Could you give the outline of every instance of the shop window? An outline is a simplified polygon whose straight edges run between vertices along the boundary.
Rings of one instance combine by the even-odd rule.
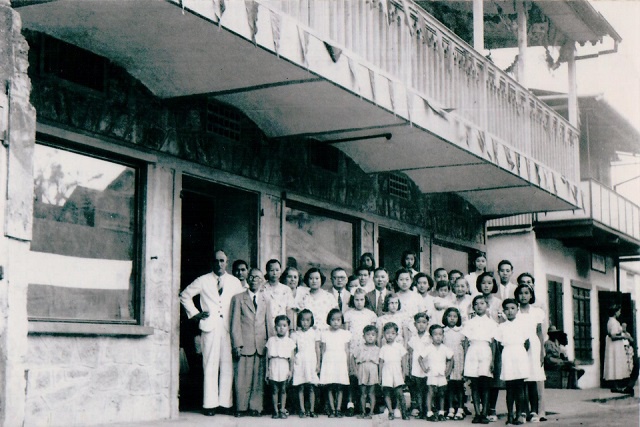
[[[35,147],[33,237],[31,244],[30,263],[33,267],[28,270],[28,298],[27,311],[30,320],[129,323],[136,324],[139,318],[140,277],[139,273],[141,188],[144,165],[127,159],[68,149],[39,142]]]
[[[549,324],[555,326],[559,329],[563,329],[563,290],[561,281],[549,279],[548,282],[549,315]]]
[[[590,306],[590,289],[576,286],[572,286],[573,298],[574,322],[574,341],[575,359],[585,362],[589,362],[593,360],[592,353],[592,334]]]
[[[345,268],[350,273],[353,268],[354,252],[354,223],[347,218],[332,215],[323,211],[317,211],[303,207],[296,207],[286,206],[286,223],[285,234],[287,259],[283,264],[295,266],[304,274],[309,268],[314,267],[320,268],[327,277],[332,269],[339,267]]]
[[[388,191],[390,195],[397,197],[404,200],[410,200],[410,183],[409,179],[405,176],[396,174],[388,174]]]

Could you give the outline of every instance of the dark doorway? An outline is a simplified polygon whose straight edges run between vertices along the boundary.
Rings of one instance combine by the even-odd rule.
[[[257,259],[257,240],[259,199],[257,194],[213,183],[187,176],[183,176],[182,204],[181,277],[181,291],[198,277],[211,271],[214,251],[222,248],[228,256],[227,272],[231,272],[231,266],[234,260],[242,259],[255,266]],[[180,343],[181,349],[180,386],[179,410],[192,410],[202,408],[202,360],[200,352],[198,324],[187,319],[185,312],[181,309]],[[199,306],[198,296],[195,302]]]
[[[612,304],[618,304],[621,308],[621,315],[618,322],[627,324],[627,330],[634,339],[633,343],[635,355],[637,352],[637,334],[634,328],[635,322],[634,315],[635,311],[635,307],[630,293],[624,293],[605,291],[599,291],[598,295],[600,338],[600,383],[602,388],[610,388],[614,385],[609,381],[602,379],[604,363],[605,346],[607,330],[607,324],[609,317],[609,309]]]
[[[401,268],[401,257],[404,251],[411,250],[416,253],[416,264],[413,268],[419,272],[421,269],[419,264],[420,258],[420,241],[419,236],[405,233],[390,229],[379,227],[379,236],[378,240],[379,254],[379,260],[380,266],[385,268],[389,271],[390,279],[393,280],[395,271]]]

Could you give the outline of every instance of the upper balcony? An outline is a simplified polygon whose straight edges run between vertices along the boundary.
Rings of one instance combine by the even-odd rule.
[[[586,180],[581,182],[582,193],[585,198],[584,209],[572,211],[538,214],[534,221],[537,237],[542,238],[556,238],[562,240],[570,246],[578,246],[620,256],[640,254],[640,207],[609,188],[593,180]]]
[[[103,56],[126,69],[160,99],[203,94],[241,109],[271,138],[306,137],[338,147],[357,162],[366,172],[403,172],[426,193],[455,191],[488,217],[539,211],[555,211],[582,207],[578,184],[578,132],[573,126],[412,1],[310,0],[291,1],[185,0],[114,0],[107,2],[76,0],[31,1],[13,0],[26,28],[40,31]]]

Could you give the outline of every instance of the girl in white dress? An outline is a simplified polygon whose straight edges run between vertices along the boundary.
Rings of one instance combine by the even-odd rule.
[[[529,402],[529,414],[527,418],[532,422],[538,422],[539,400],[538,387],[537,382],[545,381],[543,344],[542,329],[542,323],[545,317],[545,313],[541,308],[532,306],[535,301],[535,293],[532,287],[528,285],[520,284],[516,289],[514,293],[516,301],[518,302],[520,311],[518,318],[522,321],[524,334],[529,341],[529,347],[527,351],[529,368],[529,375],[525,380],[525,386],[527,391]]]
[[[267,356],[267,379],[272,387],[272,396],[274,411],[272,418],[287,418],[287,413],[285,409],[287,382],[291,380],[293,372],[293,363],[295,344],[293,340],[288,337],[290,322],[288,317],[284,315],[278,315],[275,319],[276,336],[270,337],[266,344]]]
[[[383,332],[385,343],[381,348],[379,353],[380,361],[380,371],[381,383],[383,390],[385,402],[388,412],[388,416],[390,420],[394,419],[394,411],[393,398],[400,407],[403,421],[409,419],[405,402],[402,391],[406,374],[407,362],[407,352],[404,346],[396,340],[399,330],[398,325],[392,322],[388,322],[383,327]]]
[[[486,271],[487,264],[487,260],[486,255],[482,252],[477,252],[475,255],[473,263],[474,263],[475,270],[467,275],[466,274],[465,278],[470,287],[470,293],[473,297],[481,293],[475,288],[474,284],[476,284],[477,277]]]
[[[486,301],[482,295],[477,295],[472,302],[475,316],[467,321],[461,332],[467,339],[468,345],[465,358],[464,376],[470,379],[475,412],[474,423],[488,423],[489,396],[490,382],[493,375],[493,363],[495,351],[495,337],[497,333],[497,324],[486,315],[487,307]]]
[[[422,296],[422,301],[425,308],[426,313],[430,316],[435,309],[434,304],[434,296],[430,293],[434,287],[434,282],[432,278],[428,275],[424,273],[420,272],[414,276],[413,281],[413,285],[418,295]]]
[[[327,400],[331,410],[329,418],[342,417],[340,410],[342,405],[343,387],[349,384],[348,364],[349,356],[349,343],[351,339],[351,332],[342,329],[344,321],[342,313],[339,309],[335,308],[328,313],[327,322],[329,325],[329,329],[323,332],[321,338],[321,360],[320,383],[327,386]]]
[[[398,326],[398,330],[395,338],[397,342],[406,347],[406,341],[408,333],[408,325],[409,319],[405,312],[401,310],[402,306],[398,297],[397,294],[391,292],[386,295],[383,306],[383,310],[384,314],[378,317],[376,325],[379,331],[378,343],[381,347],[384,341],[383,334],[383,329],[385,324],[392,322]]]
[[[447,390],[448,394],[449,408],[447,419],[463,420],[465,416],[464,409],[464,381],[463,376],[465,352],[465,336],[461,333],[462,316],[459,310],[455,307],[450,307],[445,310],[443,318],[445,324],[444,333],[444,344],[453,351],[453,368],[449,377]],[[458,280],[464,281],[464,277]]]
[[[523,326],[519,317],[517,317],[518,307],[516,300],[510,298],[503,301],[502,308],[507,321],[498,325],[498,333],[496,338],[502,346],[500,379],[506,382],[506,398],[508,415],[507,423],[517,425],[523,424],[526,420],[523,413],[526,404],[524,390],[524,381],[529,375],[529,368],[527,352],[525,346],[527,339],[523,332]],[[515,414],[512,410],[515,402]]]
[[[320,369],[320,336],[317,330],[313,328],[314,320],[312,312],[307,309],[303,309],[298,316],[298,330],[291,336],[296,345],[296,350],[293,369],[293,386],[298,386],[298,393],[300,413],[299,414],[300,418],[304,418],[308,416],[314,418],[318,416],[315,413],[315,387],[319,382],[318,373]],[[309,396],[309,411],[306,410],[305,401],[305,389]]]
[[[417,264],[417,253],[414,251],[408,250],[403,252],[400,262],[402,268],[407,269],[410,273],[412,279],[418,272],[416,268]]]

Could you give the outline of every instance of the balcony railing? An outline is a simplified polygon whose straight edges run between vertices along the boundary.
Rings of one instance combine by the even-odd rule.
[[[537,220],[542,222],[549,221],[583,219],[591,219],[637,240],[640,240],[640,207],[611,189],[593,180],[585,180],[580,183],[583,196],[590,198],[584,202],[585,210],[573,211],[554,212],[545,214],[538,214]]]
[[[565,120],[491,62],[467,44],[412,1],[344,0],[262,0],[260,1],[289,15],[324,39],[333,43],[339,48],[347,49],[383,70],[440,105],[501,139],[512,147],[557,171],[573,182],[578,181],[578,131]],[[403,5],[410,9],[405,12]]]

